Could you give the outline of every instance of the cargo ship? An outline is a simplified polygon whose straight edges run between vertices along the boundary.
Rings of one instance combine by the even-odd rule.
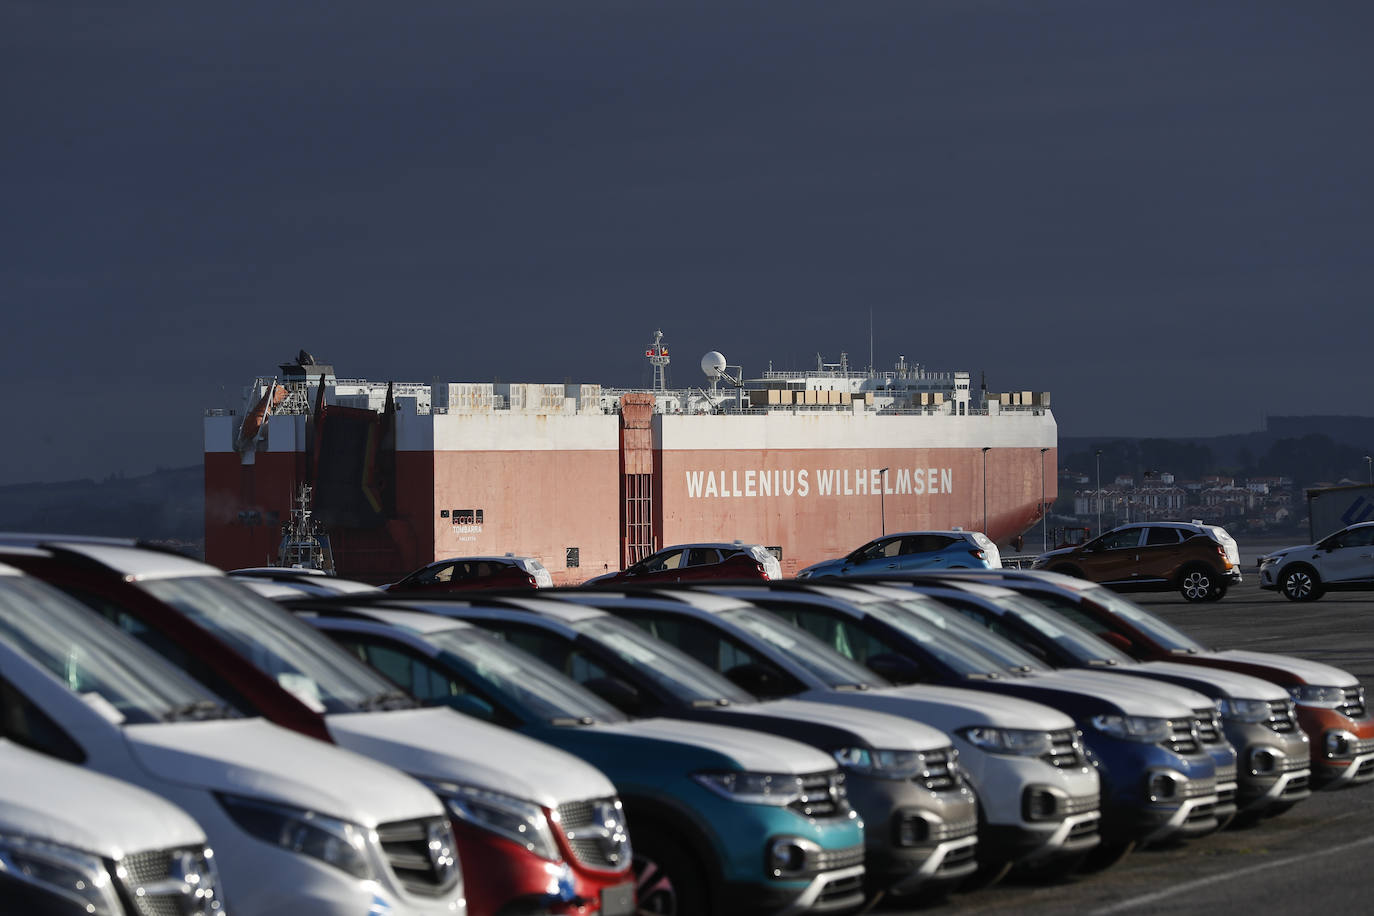
[[[306,352],[246,387],[241,407],[205,411],[206,560],[227,569],[281,563],[283,536],[304,492],[339,575],[381,583],[441,557],[514,554],[539,558],[558,584],[571,584],[625,566],[665,545],[701,541],[742,541],[770,547],[787,575],[818,560],[842,555],[881,533],[919,529],[978,529],[1005,546],[1038,522],[1056,495],[1057,430],[1048,391],[989,392],[965,371],[931,371],[900,357],[890,370],[853,370],[847,356],[805,371],[768,371],[749,378],[716,351],[702,357],[700,386],[668,387],[669,350],[658,331],[644,352],[653,383],[637,390],[577,384],[373,381],[342,377]]]

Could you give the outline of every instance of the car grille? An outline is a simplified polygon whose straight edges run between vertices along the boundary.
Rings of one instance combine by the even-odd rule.
[[[922,756],[925,765],[922,772],[912,780],[930,791],[944,791],[958,786],[960,782],[957,772],[957,752],[952,746],[937,750],[925,752]]]
[[[975,844],[968,844],[947,852],[936,870],[937,875],[961,869],[977,856],[977,849]]]
[[[1172,732],[1163,743],[1169,750],[1182,755],[1193,754],[1199,752],[1199,746],[1193,721],[1189,720],[1170,721]]]
[[[1217,784],[1214,778],[1207,779],[1191,779],[1186,782],[1183,793],[1184,797],[1189,799],[1209,795],[1215,795],[1217,788]]]
[[[1292,700],[1269,701],[1269,715],[1265,723],[1268,728],[1277,733],[1291,733],[1297,730],[1295,711],[1295,705]]]
[[[823,850],[815,856],[814,870],[820,872],[843,869],[862,864],[864,860],[865,850],[863,844],[845,848],[833,850]]]
[[[808,817],[817,818],[825,818],[848,815],[848,806],[843,774],[837,771],[826,773],[818,773],[801,776],[803,797],[791,803],[788,807]]]
[[[118,861],[116,873],[137,916],[180,916],[189,902],[185,872],[189,869],[204,874],[208,867],[202,848],[179,850],[162,850],[131,854]]]
[[[377,833],[384,855],[400,883],[408,890],[419,894],[437,896],[453,888],[458,881],[459,871],[453,863],[456,859],[455,843],[447,818],[437,817],[389,823],[378,826]],[[449,857],[447,866],[437,860],[431,849],[431,842],[439,842],[447,848]]]
[[[1040,758],[1057,768],[1076,768],[1086,765],[1075,731],[1071,729],[1062,730],[1050,732],[1052,746],[1050,752]]]
[[[1360,686],[1348,687],[1344,689],[1344,700],[1339,708],[1342,713],[1348,717],[1354,719],[1363,719],[1366,713],[1364,688]]]
[[[558,822],[576,861],[584,867],[602,870],[620,871],[630,866],[631,857],[622,808],[616,798],[607,798],[568,803],[558,806],[556,813]]]
[[[1063,800],[1059,807],[1059,811],[1065,816],[1081,814],[1098,810],[1100,806],[1100,794],[1095,794],[1070,797]]]
[[[1209,746],[1221,743],[1223,739],[1219,721],[1215,709],[1207,708],[1194,710],[1195,722],[1199,739],[1204,746]]]

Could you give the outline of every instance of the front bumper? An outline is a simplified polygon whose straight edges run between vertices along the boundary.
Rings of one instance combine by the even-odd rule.
[[[1277,805],[1287,806],[1310,796],[1310,748],[1306,735],[1296,730],[1284,733],[1274,731],[1264,725],[1252,724],[1231,726],[1227,725],[1227,736],[1238,750],[1238,779],[1237,806],[1240,812],[1255,814]]]
[[[864,821],[866,888],[871,895],[880,892],[907,896],[922,886],[961,879],[976,870],[978,807],[974,793],[964,786],[934,792],[910,780],[891,780],[849,773],[846,783],[850,803]]]
[[[731,882],[726,884],[721,899],[729,914],[770,914],[774,916],[795,916],[802,913],[823,913],[854,910],[860,907],[865,899],[863,885],[865,870],[863,863],[864,851],[861,845],[844,850],[835,850],[826,854],[836,867],[828,868],[808,878],[795,880],[777,881],[770,884]]]

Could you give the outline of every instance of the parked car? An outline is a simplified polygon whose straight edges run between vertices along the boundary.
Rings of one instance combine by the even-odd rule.
[[[997,568],[1001,566],[1000,553],[994,543],[981,532],[954,529],[946,531],[913,531],[887,535],[866,543],[843,558],[823,561],[800,570],[795,578],[806,579],[841,576],[881,574],[897,570],[943,568]]]
[[[631,622],[680,649],[760,698],[793,698],[890,713],[930,725],[948,734],[959,751],[961,766],[977,796],[980,804],[979,859],[984,876],[997,874],[1013,863],[1045,863],[1060,857],[1074,857],[1099,845],[1099,778],[1085,756],[1071,718],[1044,705],[1011,697],[993,697],[958,688],[919,686],[896,687],[810,636],[737,599],[686,591],[680,598],[632,596],[590,591],[556,592],[558,600],[599,608]]]
[[[699,916],[727,914],[848,912],[863,905],[864,831],[846,796],[845,779],[831,756],[794,740],[729,726],[651,718],[631,720],[569,678],[530,655],[470,624],[430,614],[396,612],[386,620],[399,630],[389,632],[365,622],[341,620],[330,632],[359,656],[427,702],[453,706],[561,748],[596,765],[615,781],[634,837],[640,912]]]
[[[953,610],[905,589],[837,585],[787,583],[776,588],[724,587],[711,590],[744,599],[817,637],[843,654],[898,683],[940,684],[1043,703],[1073,717],[1103,781],[1102,832],[1105,843],[1124,847],[1174,841],[1214,831],[1236,810],[1219,799],[1236,762],[1228,746],[1212,757],[1192,730],[1212,727],[1214,712],[1210,701],[1191,690],[1177,690],[1131,677],[1090,684],[1042,665],[1019,665],[1014,671],[981,648],[998,637],[913,613],[913,604],[927,604],[936,614],[955,615]],[[1102,728],[1102,722],[1153,721],[1160,734],[1152,741]],[[1145,790],[1157,781],[1175,787],[1180,773],[1188,777],[1188,790],[1168,793]],[[1211,792],[1189,791],[1210,785]]]
[[[254,718],[245,718],[165,660],[56,589],[0,563],[0,683],[3,694],[2,736],[46,754],[137,785],[180,807],[204,828],[228,893],[230,911],[265,914],[302,913],[349,916],[370,911],[400,914],[463,914],[463,887],[445,811],[431,790],[397,770]]]
[[[782,578],[781,564],[765,546],[736,542],[730,543],[700,543],[676,545],[659,550],[623,570],[594,577],[583,585],[599,585],[617,583],[637,583],[652,584],[709,579],[755,579],[776,580]]]
[[[994,577],[1011,579],[1010,586],[1028,589],[1042,581],[1079,596],[1076,607],[1081,625],[1133,658],[1232,671],[1273,682],[1287,691],[1295,709],[1297,726],[1309,739],[1310,784],[1315,788],[1334,788],[1374,781],[1374,719],[1366,705],[1364,688],[1351,673],[1323,663],[1288,655],[1240,650],[1217,650],[1206,647],[1145,608],[1109,590],[1080,580],[1043,573],[1004,571]],[[1260,762],[1259,770],[1270,773],[1276,792],[1289,791],[1282,776],[1299,772],[1302,768],[1292,756],[1289,712],[1272,701],[1264,724],[1281,739],[1272,757]],[[1260,717],[1259,708],[1231,709],[1232,714],[1244,720]]]
[[[280,607],[256,597],[246,586],[290,587],[266,580],[238,581],[194,560],[117,545],[45,541],[18,554],[1,545],[0,552],[90,604],[95,610],[203,683],[211,684],[246,714],[259,715],[396,767],[424,782],[445,802],[452,817],[459,857],[465,870],[481,877],[466,888],[470,913],[485,916],[523,907],[550,913],[584,914],[590,906],[606,916],[624,916],[633,910],[630,846],[579,844],[581,835],[623,821],[613,785],[602,773],[572,755],[446,709],[421,709],[380,675]],[[596,811],[599,825],[583,822]]]
[[[379,630],[381,623],[397,623],[385,607],[412,608],[472,623],[533,654],[632,717],[657,716],[740,727],[802,741],[830,753],[844,769],[847,796],[865,823],[865,880],[868,896],[904,897],[919,893],[926,899],[956,885],[976,870],[977,804],[958,766],[958,754],[944,733],[907,719],[882,713],[793,700],[761,702],[714,670],[629,623],[597,609],[540,598],[482,599],[475,601],[393,601],[364,608],[353,604],[344,613],[376,622],[326,616],[340,611],[338,603],[294,602],[293,607],[316,612],[313,624],[353,647],[365,640],[415,643],[414,650],[424,651],[423,635],[401,629]]]
[[[1037,557],[1031,568],[1070,575],[1106,585],[1118,591],[1178,591],[1188,602],[1219,601],[1231,586],[1243,581],[1237,543],[1222,527],[1195,521],[1190,522],[1148,522],[1117,527],[1079,546],[1052,550]]]
[[[370,593],[380,590],[375,586],[354,580],[340,578],[321,570],[290,567],[256,567],[230,570],[227,575],[251,583],[277,583],[290,586],[300,593],[324,595],[337,594]]]
[[[181,809],[146,790],[0,739],[0,904],[5,912],[54,916],[140,916],[144,911],[206,916],[224,913],[224,896],[211,849],[201,827]],[[133,909],[126,907],[126,901],[138,901]]]
[[[551,575],[537,558],[508,555],[501,556],[458,557],[438,560],[412,572],[396,582],[381,586],[384,591],[420,593],[492,589],[549,588],[553,585]]]
[[[1290,601],[1301,602],[1319,600],[1327,591],[1374,590],[1374,522],[1362,522],[1339,530],[1312,544],[1287,547],[1262,556],[1259,561],[1259,584],[1262,589],[1277,591]]]

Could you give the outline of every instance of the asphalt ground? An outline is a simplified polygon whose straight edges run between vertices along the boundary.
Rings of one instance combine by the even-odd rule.
[[[1361,912],[1374,901],[1374,783],[1350,788],[1317,792],[1287,812],[1245,829],[1230,829],[1174,847],[1136,851],[1108,870],[1041,886],[1008,879],[990,888],[951,895],[944,903],[917,908],[879,903],[874,913],[970,914],[1024,912],[1050,914],[1246,913]],[[1216,603],[1188,604],[1176,593],[1136,594],[1129,596],[1208,646],[1290,654],[1333,665],[1352,673],[1374,693],[1374,592],[1331,592],[1317,602],[1297,604],[1259,588],[1254,551],[1241,548],[1245,581]]]

